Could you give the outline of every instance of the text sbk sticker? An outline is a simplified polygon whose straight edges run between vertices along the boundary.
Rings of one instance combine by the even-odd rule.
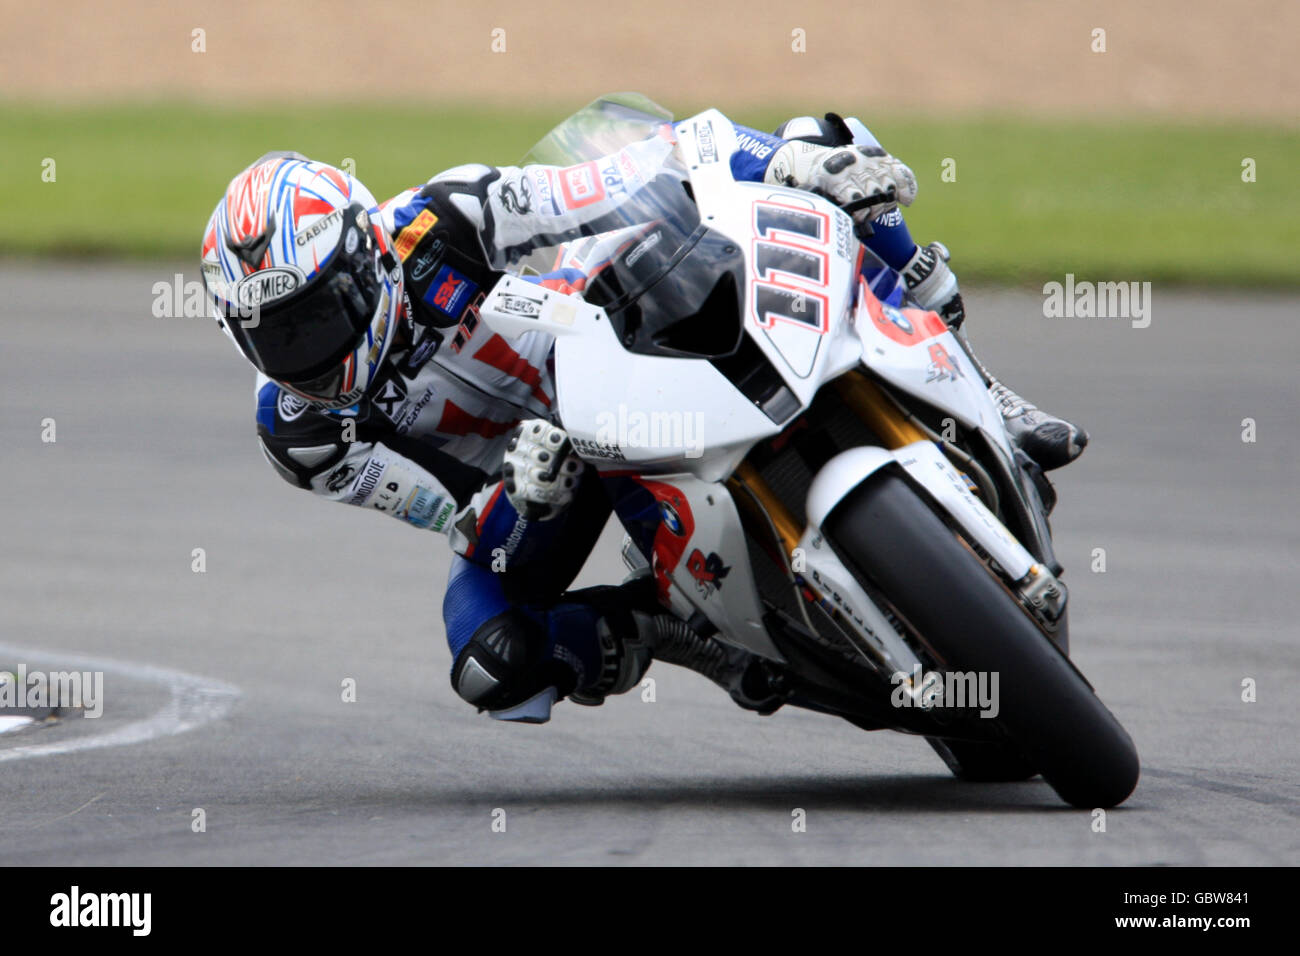
[[[443,265],[436,275],[423,296],[425,302],[452,318],[459,318],[479,287],[466,276],[449,265]]]

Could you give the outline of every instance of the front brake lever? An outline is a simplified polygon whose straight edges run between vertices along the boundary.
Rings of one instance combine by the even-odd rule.
[[[891,186],[883,193],[878,193],[849,202],[840,207],[845,212],[852,216],[861,210],[884,203],[895,202],[897,198],[895,187]],[[860,241],[864,241],[874,235],[874,230],[869,219],[865,219],[855,224],[855,233]]]

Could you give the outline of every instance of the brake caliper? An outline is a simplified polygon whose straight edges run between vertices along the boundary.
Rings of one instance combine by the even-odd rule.
[[[1063,583],[1041,564],[1034,564],[1017,586],[1020,594],[1031,612],[1049,627],[1053,627],[1060,619],[1064,611],[1068,598],[1068,591]]]

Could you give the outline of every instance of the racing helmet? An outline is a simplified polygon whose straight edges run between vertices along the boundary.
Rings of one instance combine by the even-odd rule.
[[[201,252],[202,275],[215,318],[247,360],[288,391],[321,409],[344,409],[358,402],[372,383],[393,342],[403,291],[403,276],[372,194],[349,173],[292,152],[273,152],[259,159],[233,178],[206,225]]]

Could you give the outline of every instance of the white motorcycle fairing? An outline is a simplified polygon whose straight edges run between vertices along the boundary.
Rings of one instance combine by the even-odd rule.
[[[982,430],[1008,458],[1011,452],[998,411],[967,355],[939,316],[929,311],[883,305],[859,277],[863,250],[848,216],[822,197],[793,189],[736,181],[726,160],[737,142],[734,127],[721,113],[710,110],[676,124],[677,154],[686,165],[702,224],[733,241],[744,255],[746,271],[744,330],[782,376],[785,394],[763,409],[749,400],[708,360],[633,353],[624,347],[606,311],[574,295],[565,295],[512,275],[501,278],[482,304],[481,315],[493,330],[508,338],[539,329],[553,335],[558,418],[573,440],[575,449],[604,475],[638,482],[659,501],[678,502],[644,549],[661,587],[661,594],[684,619],[699,611],[719,628],[720,637],[768,658],[782,659],[762,625],[764,605],[754,580],[740,519],[726,482],[754,445],[781,432],[830,380],[859,367],[939,410],[967,428]],[[991,556],[1009,584],[1048,573],[978,498],[936,445],[923,441],[896,449],[862,447],[840,453],[821,469],[807,492],[808,524],[800,542],[803,579],[848,620],[874,653],[876,667],[910,672],[917,660],[885,616],[822,539],[821,522],[845,496],[877,469],[897,465],[940,513]],[[650,447],[610,436],[621,406],[651,417],[700,416],[704,426],[700,448],[668,439]]]

